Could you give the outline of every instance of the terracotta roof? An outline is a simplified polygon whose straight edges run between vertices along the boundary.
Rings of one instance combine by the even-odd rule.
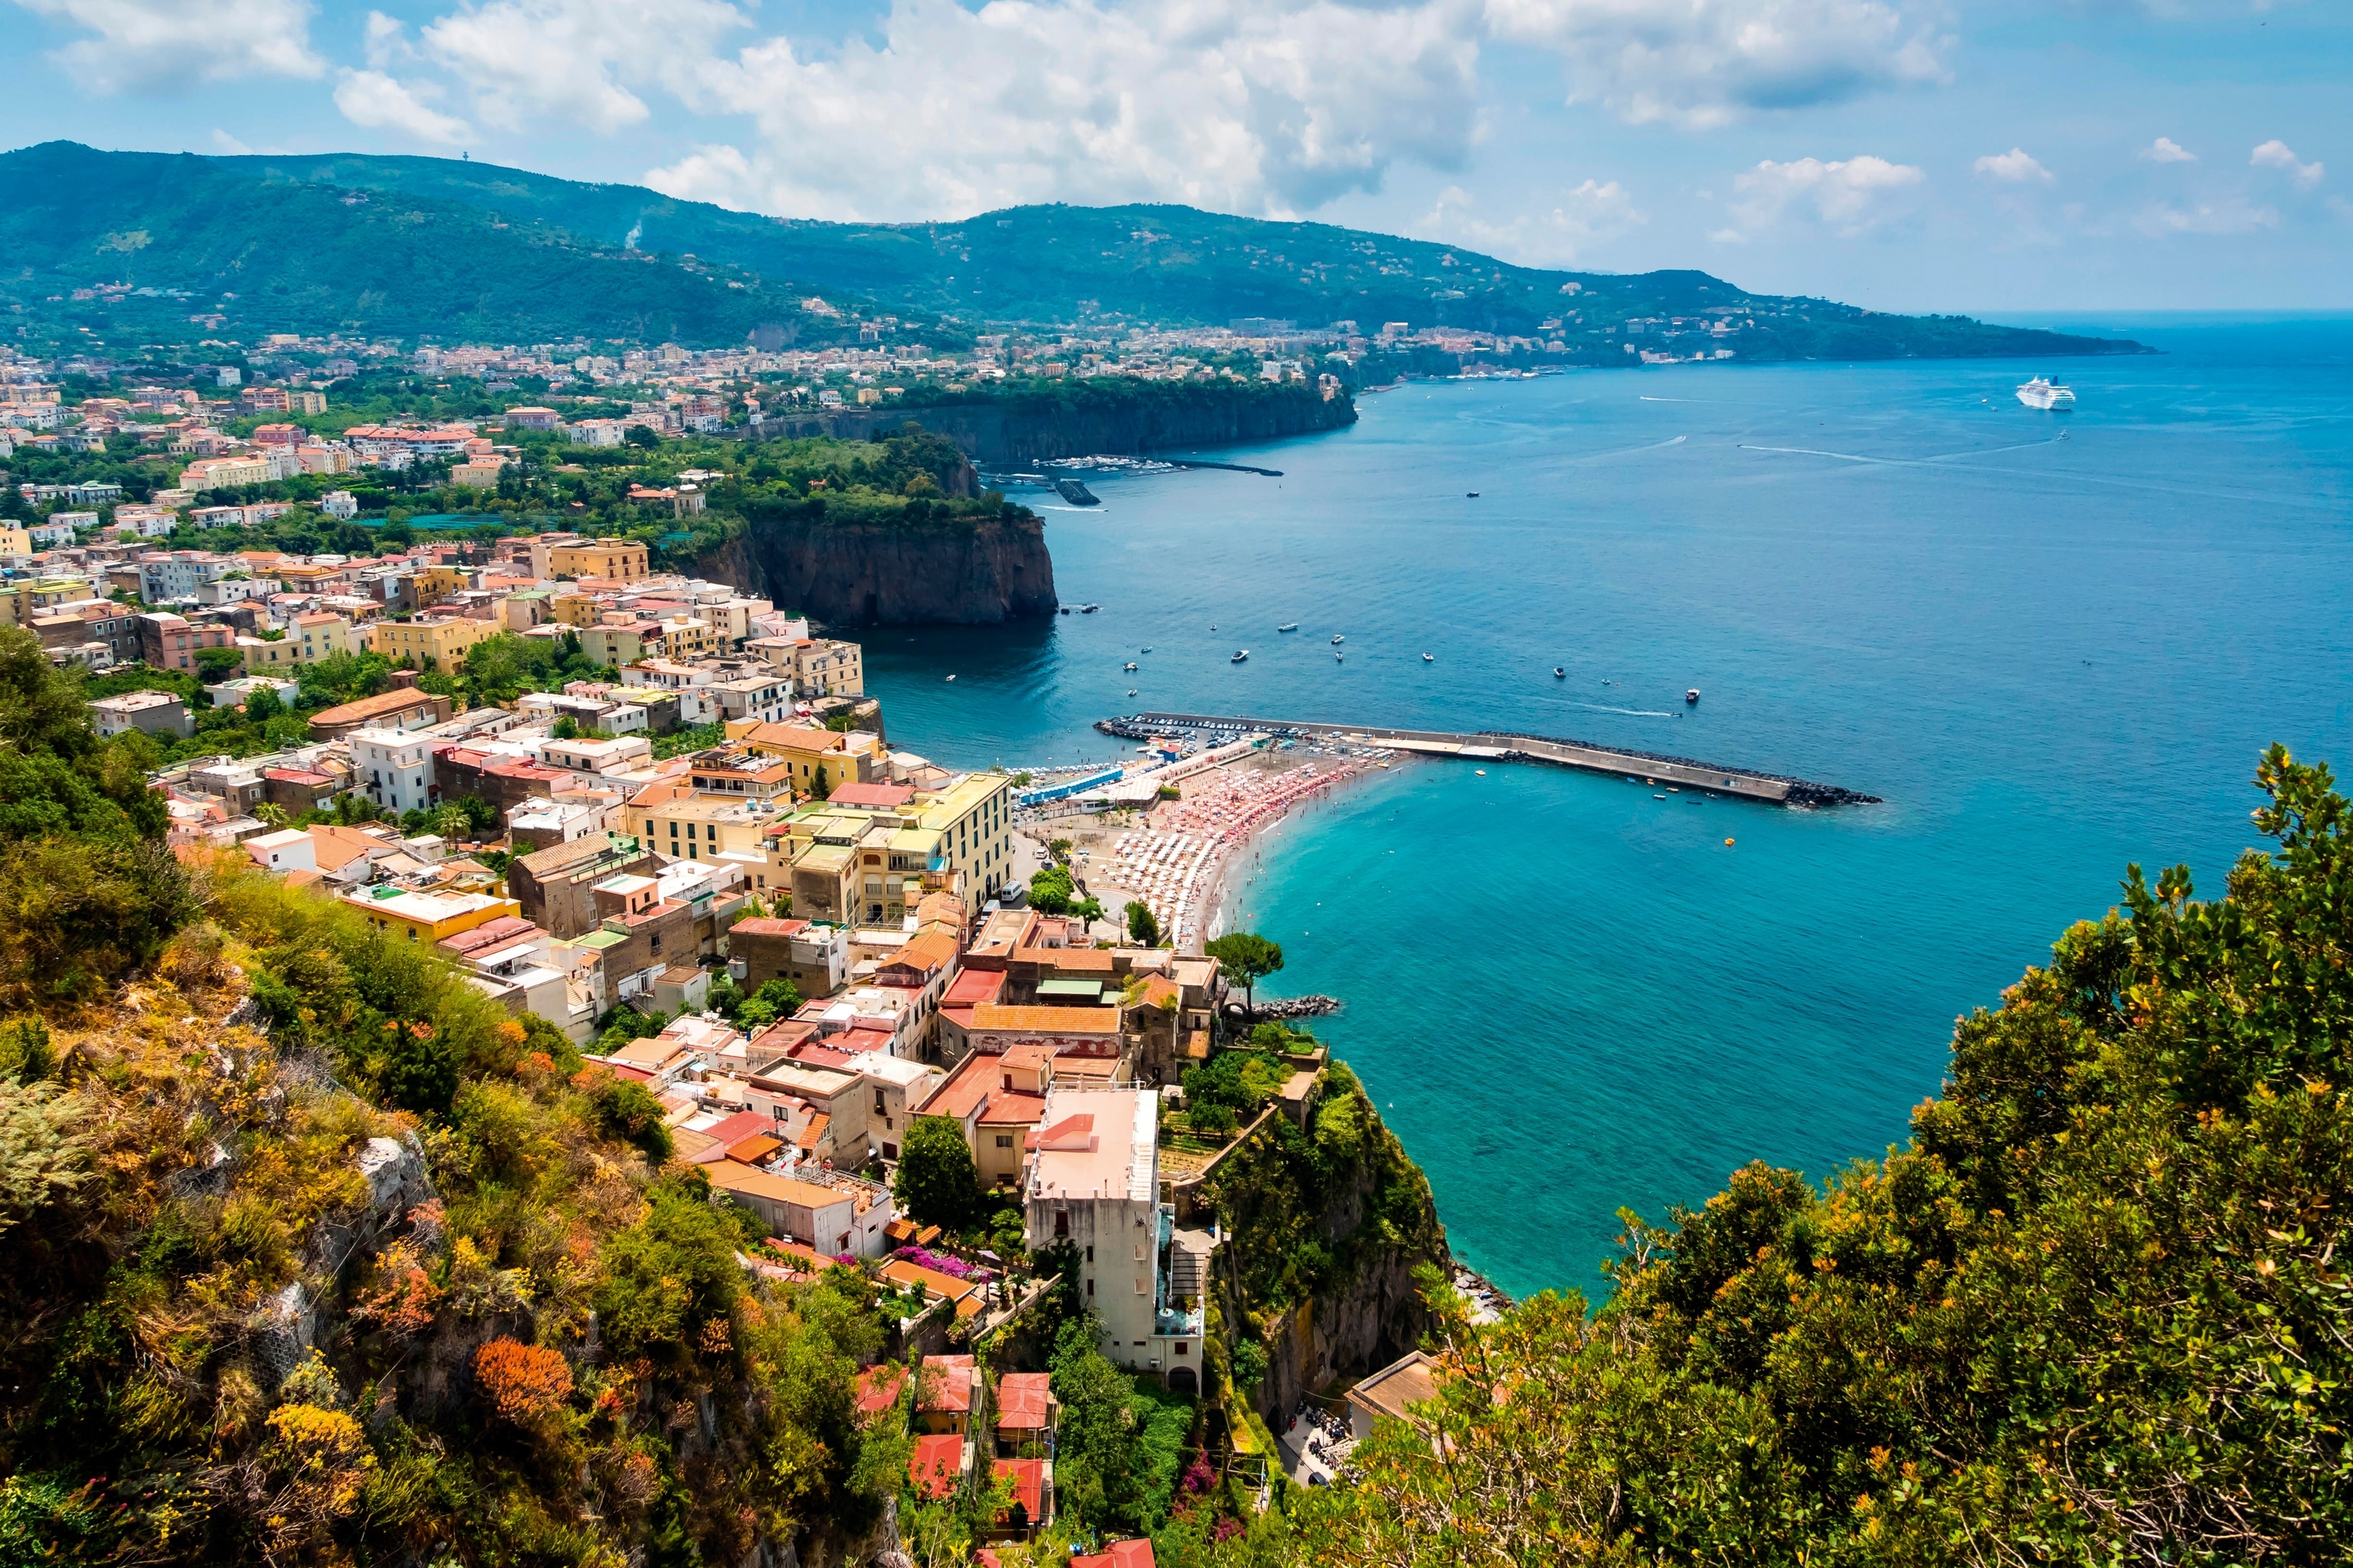
[[[921,1287],[931,1295],[958,1301],[978,1294],[980,1287],[938,1271],[928,1269],[902,1259],[895,1259],[883,1265],[879,1271],[880,1277],[898,1286]]]
[[[1001,1090],[992,1096],[980,1116],[979,1122],[985,1125],[1014,1125],[1025,1127],[1034,1126],[1045,1112],[1045,1098],[1041,1096],[1028,1092]]]
[[[1107,950],[1087,948],[1018,947],[1010,955],[1013,961],[1033,963],[1065,973],[1096,973],[1110,975],[1115,971],[1114,956]]]
[[[859,1375],[857,1393],[854,1397],[854,1410],[862,1418],[871,1418],[888,1411],[895,1403],[905,1381],[906,1372],[902,1366],[886,1363],[863,1369]]]
[[[1000,1086],[1000,1068],[996,1057],[975,1052],[959,1064],[954,1073],[915,1110],[918,1115],[947,1117],[960,1120],[986,1104],[990,1095]]]
[[[1047,1425],[1050,1397],[1050,1376],[1041,1372],[1014,1372],[1003,1375],[997,1386],[996,1424],[1000,1429],[1038,1430]]]
[[[973,1403],[975,1359],[968,1355],[928,1355],[922,1364],[932,1375],[922,1381],[931,1391],[919,1396],[918,1408],[925,1412],[950,1413],[969,1413]]]
[[[908,804],[918,792],[909,786],[877,783],[852,783],[836,786],[827,798],[827,804],[890,809]]]
[[[759,1133],[727,1146],[726,1154],[729,1159],[746,1164],[756,1165],[767,1160],[784,1147],[782,1140],[768,1133]]]
[[[807,1124],[795,1139],[796,1145],[805,1151],[813,1151],[819,1147],[829,1125],[829,1113],[819,1112],[812,1115]]]
[[[788,936],[807,928],[810,923],[807,920],[769,916],[757,916],[736,921],[729,928],[730,935],[746,934],[772,936]]]
[[[1103,1553],[1074,1556],[1069,1560],[1068,1568],[1156,1568],[1152,1543],[1147,1538],[1109,1543]]]
[[[968,1007],[993,1002],[1003,988],[1007,979],[1003,971],[965,969],[952,980],[943,999],[942,1006]]]
[[[1118,1008],[1069,1008],[1047,1006],[1012,1006],[983,1004],[974,1007],[972,1027],[976,1030],[1029,1031],[1057,1033],[1117,1034],[1119,1026]]]
[[[1024,1510],[1026,1518],[1034,1523],[1041,1516],[1044,1460],[1024,1458],[995,1460],[995,1474],[997,1478],[1011,1481],[1016,1499]]]
[[[881,968],[906,967],[914,969],[927,975],[954,962],[957,955],[957,945],[953,936],[945,933],[934,932],[919,936],[905,943]]]
[[[940,1434],[917,1437],[909,1465],[910,1480],[919,1494],[934,1499],[952,1494],[962,1471],[964,1438],[953,1434]]]

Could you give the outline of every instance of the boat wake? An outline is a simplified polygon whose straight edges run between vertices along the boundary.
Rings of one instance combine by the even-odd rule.
[[[1632,716],[1672,717],[1672,710],[1636,710],[1620,707],[1574,701],[1573,705],[1590,711]]]

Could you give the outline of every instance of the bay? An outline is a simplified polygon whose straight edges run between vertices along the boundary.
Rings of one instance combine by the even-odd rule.
[[[1092,721],[1141,707],[1445,728],[1512,727],[1801,776],[1883,795],[1883,806],[1808,813],[1736,804],[1536,767],[1417,762],[1343,790],[1267,839],[1240,906],[1289,959],[1270,991],[1340,994],[1349,1005],[1324,1028],[1430,1175],[1456,1251],[1511,1291],[1599,1287],[1623,1204],[1651,1217],[1704,1199],[1750,1158],[1825,1176],[1905,1137],[1910,1107],[1938,1089],[1955,1015],[1987,1005],[2071,923],[2113,906],[2125,865],[2188,863],[2209,893],[2246,844],[2260,748],[2353,760],[2353,318],[2073,317],[2046,324],[2125,333],[2168,352],[2096,362],[1674,366],[1512,381],[1427,382],[1366,397],[1350,430],[1202,456],[1282,469],[1281,480],[1208,471],[1089,480],[1103,505],[1071,510],[1039,493],[1063,601],[1102,609],[1021,628],[871,630],[866,666],[896,743],[955,766],[1123,757]],[[2011,389],[2048,369],[2079,391],[2073,416],[2027,411]]]

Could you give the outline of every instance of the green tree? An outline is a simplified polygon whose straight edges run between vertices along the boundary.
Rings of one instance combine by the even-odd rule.
[[[1246,1007],[1254,1013],[1254,987],[1256,980],[1281,970],[1284,966],[1281,946],[1256,934],[1236,931],[1213,939],[1205,945],[1204,953],[1217,959],[1229,984],[1242,984],[1246,992]]]
[[[946,1117],[920,1116],[911,1118],[896,1170],[894,1192],[900,1209],[919,1223],[935,1224],[951,1231],[962,1230],[982,1213],[983,1197],[972,1155],[958,1123]]]
[[[1077,901],[1075,884],[1068,869],[1057,863],[1044,867],[1033,874],[1029,881],[1029,901],[1031,906],[1047,915],[1060,916],[1070,912]]]
[[[199,649],[195,657],[200,678],[207,684],[217,684],[240,669],[246,658],[242,651],[233,646]]]
[[[1161,934],[1156,917],[1148,905],[1140,900],[1128,902],[1124,910],[1130,937],[1136,945],[1148,948],[1160,946]]]

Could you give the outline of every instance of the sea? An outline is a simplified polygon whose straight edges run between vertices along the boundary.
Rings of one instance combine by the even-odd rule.
[[[2135,338],[2162,354],[2087,360],[1691,365],[1506,380],[1422,381],[1363,397],[1352,429],[1198,456],[1280,470],[1280,478],[1205,470],[1089,477],[1102,505],[1078,510],[1038,491],[1062,601],[1100,609],[1015,627],[870,630],[866,666],[895,744],[956,767],[1132,759],[1093,720],[1146,709],[1560,736],[1805,778],[1883,797],[1879,806],[1789,811],[1537,766],[1418,760],[1338,790],[1267,835],[1240,875],[1238,922],[1280,943],[1286,966],[1262,991],[1345,999],[1319,1026],[1428,1174],[1456,1254],[1515,1296],[1552,1287],[1599,1296],[1627,1211],[1662,1222],[1756,1160],[1824,1179],[1905,1139],[1912,1108],[1940,1090],[1956,1017],[1990,1006],[2071,923],[2115,907],[2126,866],[2188,864],[2206,895],[2252,844],[2255,762],[2268,743],[2353,768],[2353,316],[2075,315],[2029,323]],[[2044,371],[2077,390],[2072,414],[2029,411],[2013,388]]]

